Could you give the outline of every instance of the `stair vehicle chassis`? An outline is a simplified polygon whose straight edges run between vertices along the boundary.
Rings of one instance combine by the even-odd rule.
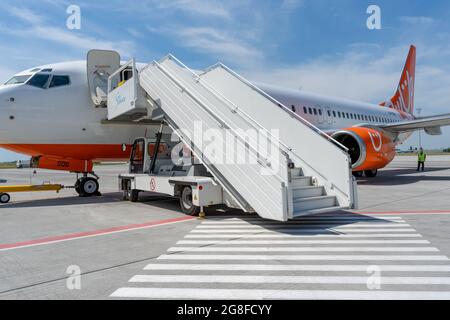
[[[224,204],[230,207],[238,208],[230,196],[226,194],[222,188],[207,171],[203,165],[195,161],[192,155],[188,158],[193,164],[179,165],[174,164],[169,156],[172,150],[163,139],[163,124],[161,130],[157,135],[156,139],[141,138],[137,138],[134,142],[130,160],[128,173],[119,175],[119,186],[123,194],[123,200],[134,202],[138,202],[140,192],[148,192],[179,198],[181,211],[188,215],[196,215],[203,211],[204,207]]]

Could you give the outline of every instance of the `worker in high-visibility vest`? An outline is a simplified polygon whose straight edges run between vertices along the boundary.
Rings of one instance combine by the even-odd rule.
[[[420,167],[422,171],[424,171],[424,167],[426,159],[426,154],[423,149],[424,148],[420,148],[420,150],[418,154],[418,164],[417,171],[421,170],[420,169]]]

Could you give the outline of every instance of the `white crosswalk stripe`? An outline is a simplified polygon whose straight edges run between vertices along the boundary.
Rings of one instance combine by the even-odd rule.
[[[311,284],[367,284],[368,277],[342,276],[255,276],[243,276],[235,275],[231,276],[225,275],[200,275],[194,276],[190,275],[186,276],[172,275],[136,275],[129,282],[173,283],[171,282],[184,283],[265,283],[288,283]],[[381,284],[443,284],[450,285],[450,277],[381,277]]]
[[[321,299],[332,300],[336,299],[361,300],[419,300],[450,300],[450,292],[446,291],[378,291],[374,290],[368,291],[348,290],[344,291],[340,290],[271,290],[249,289],[217,289],[213,288],[209,289],[187,288],[162,288],[158,287],[146,288],[139,288],[134,287],[117,289],[112,295],[112,297],[123,298],[173,299],[188,299],[211,300],[249,300],[276,299],[289,300],[312,299]]]
[[[367,273],[368,264],[358,265],[330,265],[326,264],[322,265],[291,265],[273,265],[251,264],[183,264],[179,263],[175,264],[150,264],[145,267],[145,270],[176,270],[223,271],[246,271],[250,270],[259,271],[324,271],[345,272],[350,271]],[[450,272],[450,265],[379,265],[381,272]]]
[[[440,255],[364,255],[235,255],[237,254],[229,255],[211,255],[201,254],[197,255],[187,254],[180,254],[178,255],[172,254],[162,255],[156,259],[161,260],[235,260],[285,260],[289,261],[304,260],[309,260],[324,261],[328,260],[337,261],[347,260],[354,261],[411,261],[428,261],[432,260],[441,261],[445,261],[449,260],[446,256]]]
[[[203,252],[438,252],[439,250],[433,247],[387,247],[389,248],[381,247],[173,247],[168,249],[168,252],[184,252],[188,251]]]
[[[225,240],[181,240],[176,243],[184,245],[188,244],[190,245],[195,244],[200,245],[217,244],[226,245],[249,244],[263,244],[267,245],[282,244],[427,244],[431,243],[427,240],[231,240],[233,241]]]
[[[247,217],[205,220],[176,244],[144,268],[140,274],[131,277],[129,285],[114,291],[110,297],[123,298],[175,299],[375,299],[450,299],[450,260],[399,216],[334,214],[326,214],[306,217],[284,224]]]
[[[302,234],[323,232],[325,229],[300,229],[297,228],[293,229],[205,229],[197,229],[192,231],[192,233],[209,233],[213,234],[230,233],[252,233],[256,234],[263,233],[275,233],[288,232],[292,234]],[[411,228],[395,229],[360,229],[356,228],[348,229],[326,228],[326,230],[333,232],[340,232],[363,233],[391,232],[415,232],[415,230]]]
[[[298,225],[296,230],[305,230],[321,228],[331,228],[337,230],[342,230],[350,228],[400,228],[409,227],[409,224],[391,224],[384,224],[378,223],[376,224],[355,224],[344,226],[335,227],[335,224],[318,224]],[[272,230],[284,230],[288,228],[292,229],[293,225],[286,226],[277,224],[257,225],[246,224],[242,225],[235,225],[237,224],[229,225],[213,225],[202,225],[198,226],[197,230],[208,229],[248,229],[263,230],[269,228]]]
[[[419,234],[414,233],[396,234],[387,233],[381,234],[342,234],[344,233],[336,234],[320,234],[312,235],[295,233],[297,234],[257,234],[251,233],[253,234],[238,233],[240,234],[215,234],[211,235],[205,234],[189,234],[184,237],[187,238],[225,238],[229,239],[236,238],[267,238],[265,239],[274,238],[314,238],[408,238],[418,238],[423,237]],[[327,230],[321,230],[324,231],[330,232]]]

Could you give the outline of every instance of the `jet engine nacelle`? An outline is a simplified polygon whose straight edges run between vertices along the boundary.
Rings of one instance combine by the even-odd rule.
[[[353,171],[359,171],[379,169],[384,167],[392,161],[395,156],[395,145],[390,137],[378,130],[361,127],[351,127],[334,133],[332,137],[348,148],[352,163],[352,167]]]

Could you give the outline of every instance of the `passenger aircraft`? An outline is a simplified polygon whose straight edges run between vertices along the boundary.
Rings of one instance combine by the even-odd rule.
[[[128,160],[131,149],[131,144],[135,138],[149,134],[145,125],[139,126],[126,124],[120,125],[111,125],[103,121],[107,115],[107,109],[95,107],[89,89],[86,60],[48,65],[33,68],[15,75],[0,88],[0,147],[31,156],[34,166],[40,168],[69,171],[84,174],[75,184],[76,190],[82,196],[90,196],[98,193],[99,185],[93,169],[93,161],[115,161]],[[257,84],[261,89],[282,103],[303,118],[330,135],[349,149],[354,175],[361,176],[364,172],[367,177],[376,177],[377,170],[384,167],[394,159],[396,146],[404,141],[416,130],[424,129],[428,134],[435,135],[441,134],[440,126],[450,125],[450,114],[421,118],[414,118],[414,95],[416,48],[411,46],[399,84],[392,98],[378,105],[334,98],[298,91],[284,89],[262,84]],[[136,67],[140,70],[145,66],[140,64]]]

